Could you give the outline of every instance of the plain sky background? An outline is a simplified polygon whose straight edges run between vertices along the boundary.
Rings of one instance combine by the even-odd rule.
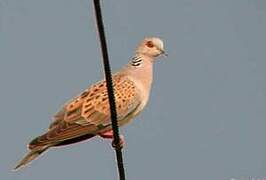
[[[144,112],[130,125],[122,129],[126,139],[126,147],[123,152],[128,180],[168,179],[197,180],[246,180],[251,177],[258,180],[266,177],[266,0],[145,0],[104,0],[103,11],[112,69],[117,70],[133,56],[136,45],[144,36],[160,36],[164,41],[169,58],[161,58],[155,63],[154,80],[150,101]],[[0,0],[0,111],[1,115],[0,138],[1,143],[0,168],[0,180],[42,180],[46,179],[83,180],[117,180],[115,157],[109,142],[98,138],[82,143],[58,149],[51,149],[28,167],[16,173],[9,171],[27,152],[26,145],[32,138],[43,133],[47,128],[54,113],[70,98],[78,94],[90,84],[103,78],[102,64],[94,17],[92,0]]]

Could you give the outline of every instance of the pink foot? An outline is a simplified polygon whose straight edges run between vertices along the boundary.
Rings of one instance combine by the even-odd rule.
[[[125,143],[125,139],[123,135],[120,135],[119,144],[118,146],[114,144],[114,141],[112,141],[112,147],[116,149],[123,148],[123,147]],[[103,137],[101,138],[109,139],[113,139],[113,132],[111,129],[110,131],[104,132],[99,134],[99,136]]]

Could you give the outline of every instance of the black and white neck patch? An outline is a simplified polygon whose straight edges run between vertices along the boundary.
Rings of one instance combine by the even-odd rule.
[[[143,61],[142,57],[140,56],[136,56],[134,57],[133,57],[131,62],[129,63],[133,66],[136,67],[140,67],[142,65]]]

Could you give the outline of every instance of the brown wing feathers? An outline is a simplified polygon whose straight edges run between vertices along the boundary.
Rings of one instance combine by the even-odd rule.
[[[77,124],[62,123],[55,128],[49,131],[43,135],[36,138],[29,143],[29,149],[33,149],[38,146],[50,145],[54,146],[55,145],[61,144],[64,141],[77,138],[78,137],[88,134],[88,132],[92,132],[97,130],[97,127],[93,126],[80,126]]]
[[[30,149],[37,147],[35,146],[51,145],[55,146],[56,145],[61,144],[65,141],[73,139],[78,138],[87,134],[91,134],[90,137],[95,135],[100,130],[105,127],[110,126],[111,123],[110,118],[109,105],[107,92],[106,85],[104,81],[102,81],[83,92],[81,95],[74,99],[69,103],[65,105],[61,111],[55,115],[55,121],[51,124],[47,133],[41,136],[34,139],[29,145]],[[134,100],[135,100],[136,96],[136,89],[132,81],[131,81],[126,78],[121,78],[120,76],[116,76],[114,80],[114,86],[116,102],[117,109],[118,115],[120,119],[127,115],[131,109],[135,108],[136,104]]]

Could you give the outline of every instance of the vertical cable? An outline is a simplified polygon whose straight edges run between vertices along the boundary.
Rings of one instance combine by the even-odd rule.
[[[125,174],[123,162],[122,148],[120,144],[119,129],[117,119],[117,115],[115,99],[114,94],[112,78],[111,71],[108,54],[107,45],[104,31],[104,27],[102,17],[101,9],[100,0],[94,0],[94,4],[96,20],[97,24],[101,47],[103,62],[104,66],[105,76],[108,94],[110,110],[111,114],[112,126],[114,138],[113,140],[115,152],[116,152],[117,163],[120,180],[125,180]]]

